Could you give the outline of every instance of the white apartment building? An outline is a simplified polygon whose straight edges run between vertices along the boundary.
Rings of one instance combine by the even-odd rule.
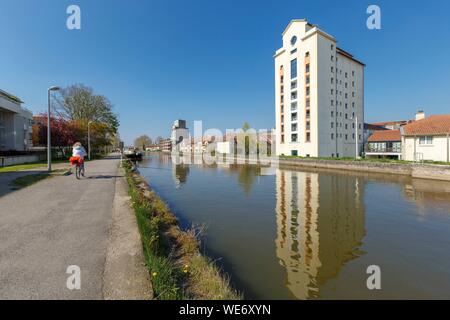
[[[0,151],[8,151],[12,150],[19,151],[25,151],[32,147],[32,128],[33,116],[31,112],[21,106],[22,102],[20,99],[0,89]]]
[[[303,19],[290,21],[282,36],[283,46],[274,54],[275,64],[276,132],[276,155],[295,155],[307,157],[340,157],[355,156],[357,143],[359,154],[362,150],[363,144],[364,103],[364,64],[355,59],[351,54],[337,47],[335,38]]]

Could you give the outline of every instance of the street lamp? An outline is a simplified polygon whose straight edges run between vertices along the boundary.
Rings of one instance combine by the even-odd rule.
[[[91,153],[90,138],[90,125],[92,122],[93,121],[89,121],[88,124],[88,160],[91,160]]]
[[[48,105],[47,124],[47,158],[48,172],[51,172],[51,123],[50,118],[51,114],[50,97],[50,92],[53,91],[58,91],[61,89],[60,88],[56,86],[51,86],[53,87],[48,88]]]
[[[358,159],[359,157],[359,144],[358,127],[358,117],[356,116],[351,116],[350,118],[351,120],[355,120],[354,124],[355,126],[355,158]]]

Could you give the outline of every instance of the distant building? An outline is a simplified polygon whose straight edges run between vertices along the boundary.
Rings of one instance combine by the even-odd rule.
[[[402,154],[401,141],[402,140],[400,130],[376,130],[368,139],[365,151],[365,155],[368,157],[376,157],[380,158],[385,157],[400,159],[402,158]]]
[[[0,89],[0,151],[7,151],[11,150],[18,151],[26,151],[32,147],[32,132],[33,116],[31,112],[21,106],[23,102],[18,98]]]
[[[401,128],[402,132],[403,156],[403,160],[414,161],[420,161],[425,160],[450,162],[450,114],[444,115],[433,115],[426,118],[422,111],[418,118],[416,115],[416,121],[409,123]]]
[[[164,139],[159,142],[159,146],[158,146],[160,151],[165,152],[171,152],[172,150],[172,143],[171,139]]]
[[[189,130],[186,126],[186,120],[175,120],[172,126],[171,135],[172,148],[172,152],[191,152],[191,142]]]
[[[364,64],[357,60],[349,53],[337,47],[337,39],[305,20],[291,20],[282,35],[283,45],[275,54],[275,74],[276,154],[318,157],[342,157],[355,155],[357,142],[359,151],[362,151],[363,141],[364,103]]]

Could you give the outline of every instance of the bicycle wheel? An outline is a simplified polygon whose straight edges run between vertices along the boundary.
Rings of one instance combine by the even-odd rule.
[[[76,179],[80,179],[81,173],[81,166],[77,164],[75,169],[75,173]]]

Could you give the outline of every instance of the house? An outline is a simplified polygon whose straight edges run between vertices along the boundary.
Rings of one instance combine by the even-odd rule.
[[[389,158],[402,159],[401,134],[400,130],[375,130],[369,137],[366,145],[365,154],[366,157]]]
[[[32,147],[32,133],[33,115],[30,111],[22,107],[22,101],[17,97],[5,91],[0,90],[0,151],[26,151]]]
[[[434,115],[427,117],[424,115],[419,117],[416,116],[416,120],[405,125],[401,128],[402,134],[402,143],[403,147],[402,158],[409,161],[421,161],[425,160],[436,161],[450,162],[450,142],[449,138],[450,134],[450,114],[444,115]]]
[[[275,96],[276,154],[309,157],[340,157],[353,156],[362,150],[363,142],[364,102],[364,71],[365,65],[346,51],[338,47],[336,38],[304,19],[291,20],[282,35],[282,47],[275,52]]]
[[[169,154],[172,150],[172,142],[170,138],[168,139],[164,139],[159,142],[159,150],[163,152],[169,152]]]

